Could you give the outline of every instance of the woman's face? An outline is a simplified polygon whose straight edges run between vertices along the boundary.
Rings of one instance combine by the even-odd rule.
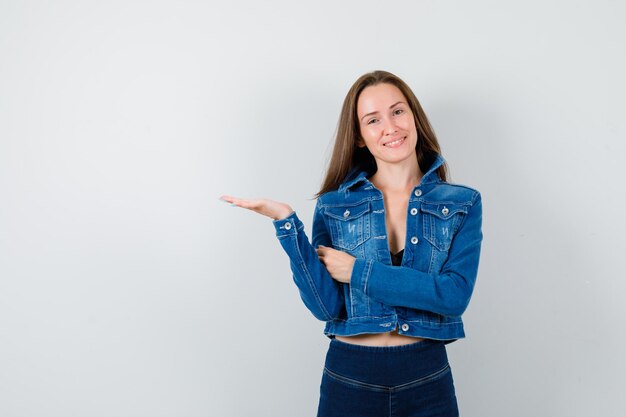
[[[378,163],[382,161],[391,163],[398,162],[410,157],[415,158],[415,149],[417,142],[417,132],[414,118],[406,99],[400,90],[392,84],[384,83],[367,87],[361,92],[357,104],[357,114],[362,139],[357,141],[357,146],[361,147],[366,146]]]

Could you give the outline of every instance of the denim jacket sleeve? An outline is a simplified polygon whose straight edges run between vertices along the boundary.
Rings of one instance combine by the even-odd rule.
[[[330,321],[337,317],[344,306],[343,290],[340,283],[334,280],[319,259],[315,249],[319,244],[332,247],[332,243],[321,212],[321,202],[318,197],[314,213],[312,228],[312,245],[309,241],[304,231],[304,226],[294,210],[290,215],[283,219],[273,221],[277,236],[281,245],[289,257],[293,279],[299,290],[301,298],[306,306],[317,319],[324,321]]]
[[[468,306],[477,275],[482,238],[482,203],[481,196],[478,191],[472,205],[451,244],[447,258],[439,272],[429,273],[406,267],[392,266],[369,259],[356,258],[351,277],[351,285],[360,289],[369,296],[387,305],[414,308],[450,316],[460,316]]]

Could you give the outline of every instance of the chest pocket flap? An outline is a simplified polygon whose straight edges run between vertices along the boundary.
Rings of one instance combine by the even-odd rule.
[[[431,214],[436,216],[443,220],[448,220],[456,214],[460,213],[467,214],[468,210],[468,206],[454,203],[422,203],[421,208],[422,212]]]
[[[369,213],[371,209],[369,200],[357,204],[334,206],[326,206],[324,213],[328,216],[331,233],[334,245],[349,251],[353,250],[370,238],[370,220]]]
[[[453,237],[467,212],[468,212],[469,206],[465,204],[453,203],[426,203],[422,202],[421,209],[423,220],[423,237],[438,249],[442,251],[447,251],[451,244]]]

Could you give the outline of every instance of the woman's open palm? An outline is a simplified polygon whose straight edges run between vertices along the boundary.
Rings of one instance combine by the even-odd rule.
[[[226,195],[223,195],[219,198],[236,206],[248,209],[276,220],[283,219],[293,212],[293,210],[288,204],[264,198],[254,199],[244,199]]]

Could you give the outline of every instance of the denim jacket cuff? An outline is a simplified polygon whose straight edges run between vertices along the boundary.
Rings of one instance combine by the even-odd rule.
[[[292,235],[297,234],[297,230],[301,230],[304,226],[302,222],[298,217],[295,211],[292,211],[288,216],[282,219],[272,221],[275,228],[277,238],[278,237]]]
[[[368,260],[361,258],[356,258],[353,267],[350,282],[350,286],[362,291],[364,293],[366,293],[367,285],[372,266],[372,260]]]

